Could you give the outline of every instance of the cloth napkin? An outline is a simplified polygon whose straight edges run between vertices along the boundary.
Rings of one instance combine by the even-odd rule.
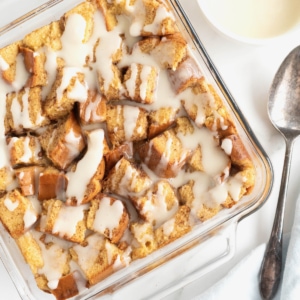
[[[240,300],[257,300],[261,299],[259,291],[259,274],[266,246],[266,244],[261,244],[250,253],[241,261],[222,279],[203,293],[194,298],[193,300],[217,300],[221,299]],[[293,226],[290,234],[285,234],[283,238],[283,273],[280,285],[274,300],[295,300],[300,299],[300,195],[297,200]]]

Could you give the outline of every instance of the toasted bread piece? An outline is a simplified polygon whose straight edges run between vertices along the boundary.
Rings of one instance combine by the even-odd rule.
[[[156,100],[156,96],[157,82],[159,74],[158,70],[154,66],[145,65],[134,63],[132,63],[127,70],[124,76],[124,84],[126,91],[125,96],[131,100],[140,103],[151,104]]]
[[[106,119],[106,102],[107,102],[105,97],[97,92],[98,91],[89,91],[87,100],[85,102],[81,102],[79,106],[79,111],[80,119],[83,124],[90,124],[101,123],[105,121]]]
[[[84,241],[87,228],[86,227],[86,217],[88,209],[88,206],[84,205],[78,206],[69,206],[64,204],[61,200],[52,199],[43,201],[43,208],[40,221],[38,225],[37,229],[42,232],[51,234],[76,243],[81,243]]]
[[[44,66],[46,60],[46,56],[45,53],[41,52],[36,52],[26,47],[20,47],[20,52],[23,54],[24,58],[24,63],[27,70],[30,75],[26,85],[28,87],[45,86],[48,82],[47,73]]]
[[[81,15],[84,19],[86,23],[85,24],[85,30],[84,37],[82,41],[82,43],[87,43],[89,40],[93,32],[94,28],[94,22],[93,20],[96,9],[97,8],[93,1],[86,1],[79,4],[72,9],[65,13],[61,21],[64,26],[67,21],[67,19],[77,14]]]
[[[153,224],[146,222],[132,222],[130,225],[130,230],[133,235],[132,249],[132,253],[131,256],[133,260],[145,257],[157,249],[157,243],[154,234]]]
[[[57,73],[56,79],[52,87],[50,92],[47,97],[44,104],[44,108],[45,112],[50,119],[56,120],[69,114],[74,106],[75,102],[85,102],[88,97],[88,89],[87,85],[85,81],[85,77],[83,73],[81,73],[79,69],[71,67],[65,67],[59,69]]]
[[[109,66],[106,67],[110,68],[110,71],[104,70],[99,69],[98,74],[98,80],[100,92],[106,97],[108,101],[113,100],[117,100],[120,98],[123,87],[121,79],[121,73],[117,66],[112,62]],[[116,50],[117,54],[121,50]],[[107,74],[110,73],[110,75]]]
[[[125,142],[138,141],[142,140],[147,138],[148,123],[147,118],[147,112],[145,109],[133,106],[125,105],[107,105],[107,116],[106,118],[108,135],[113,146],[116,147],[120,145]]]
[[[119,161],[110,171],[103,183],[103,191],[109,193],[114,193],[121,196],[128,197],[128,196],[141,193],[150,187],[152,183],[152,181],[148,175],[141,169],[137,168],[134,164],[124,157],[122,157]]]
[[[178,210],[174,216],[174,217],[168,220],[155,230],[155,238],[157,242],[159,248],[179,238],[188,232],[192,229],[192,227],[190,223],[190,208],[187,206],[182,205],[178,209]]]
[[[160,177],[167,178],[175,177],[181,169],[190,154],[189,150],[185,149],[181,141],[177,136],[173,128],[165,131],[159,135],[153,138],[149,141],[141,145],[137,150],[141,159],[148,167],[151,170]]]
[[[51,290],[51,293],[55,296],[56,300],[63,300],[74,297],[74,296],[78,295],[79,291],[77,284],[77,282],[78,272],[76,271],[71,273],[70,273],[60,278],[57,286],[55,289]]]
[[[87,151],[81,160],[79,160],[72,170],[69,171],[66,175],[69,181],[66,193],[66,197],[68,205],[76,205],[88,203],[92,199],[102,190],[102,180],[104,176],[105,172],[105,163],[104,156],[108,151],[108,147],[103,129],[97,129],[87,132],[86,131],[87,141]],[[77,178],[80,178],[80,184],[79,186]]]
[[[37,185],[39,176],[42,171],[43,171],[44,167],[38,166],[27,166],[29,167],[24,167],[16,169],[15,171],[15,175],[19,184],[22,194],[22,195],[27,196],[31,196],[36,194],[37,192]]]
[[[199,66],[196,62],[194,58],[190,56],[187,56],[184,60],[180,62],[176,69],[177,70],[170,69],[168,70],[170,79],[172,83],[177,94],[181,93],[182,92],[187,88],[202,84],[201,81],[205,79],[201,71]]]
[[[38,178],[38,199],[41,201],[51,199],[57,199],[64,200],[65,198],[65,192],[67,188],[68,180],[64,173],[52,167],[48,167],[41,171]]]
[[[0,218],[2,223],[7,230],[13,238],[18,238],[33,226],[33,224],[37,221],[38,217],[38,213],[33,206],[30,200],[22,195],[18,189],[16,189],[6,194],[0,198]]]
[[[164,180],[161,180],[157,182],[147,190],[145,191],[143,195],[135,197],[131,197],[132,200],[141,217],[148,222],[152,224],[156,228],[169,219],[173,217],[176,212],[178,208],[179,203],[175,193],[175,191],[168,181]]]
[[[42,164],[45,160],[42,155],[42,149],[39,141],[37,137],[30,135],[25,136],[17,137],[10,137],[7,139],[7,143],[9,151],[10,158],[10,162],[13,168],[18,167],[16,166],[23,165]]]
[[[178,109],[174,109],[173,107],[162,107],[157,110],[149,112],[149,121],[148,138],[152,138],[158,135],[169,128],[171,125],[175,123],[177,112],[178,114]]]
[[[60,50],[61,48],[61,42],[60,38],[62,34],[62,28],[59,21],[55,21],[51,23],[50,24],[40,28],[26,35],[22,41],[23,42],[23,46],[31,49],[34,51],[36,51],[44,46],[50,47],[51,49],[56,50]]]
[[[163,35],[167,35],[172,34],[178,31],[178,30],[175,24],[175,20],[169,12],[169,8],[163,2],[155,0],[134,0],[125,5],[125,12],[130,16],[132,20],[130,30],[130,34],[133,36],[144,36]]]
[[[163,37],[159,43],[150,53],[155,57],[157,61],[161,66],[161,67],[169,69],[176,70],[179,64],[186,58],[187,52],[187,43],[180,33],[175,33],[177,34],[170,35]]]
[[[128,142],[130,143],[126,143],[122,144],[119,146],[109,150],[105,155],[105,172],[107,173],[112,169],[110,168],[114,167],[117,162],[123,157],[130,159],[133,157],[133,147],[132,142]]]
[[[129,216],[125,206],[121,200],[103,195],[99,195],[91,200],[91,206],[88,213],[87,222],[87,228],[94,231],[104,235],[107,238],[113,243],[118,243],[127,228],[129,221]]]
[[[73,260],[77,262],[86,277],[88,281],[89,286],[93,285],[97,283],[109,275],[118,270],[126,266],[130,260],[127,254],[121,250],[102,236],[98,234],[92,234],[86,238],[84,245],[76,245],[69,249]]]
[[[31,233],[31,231],[27,232],[16,239],[16,242],[21,251],[23,256],[25,260],[28,264],[33,274],[37,274],[38,270],[39,269],[43,267],[44,263],[40,246]]]
[[[44,114],[42,110],[41,99],[41,87],[35,87],[33,88],[26,88],[17,93],[15,92],[9,93],[7,96],[6,103],[5,128],[6,133],[14,132],[21,133],[26,130],[34,130],[49,123],[48,118]]]
[[[4,167],[0,168],[0,195],[1,195],[6,191],[7,191],[11,184],[13,184],[14,181],[13,174],[10,168],[8,167]]]
[[[17,56],[19,53],[20,42],[15,42],[1,49],[0,50],[1,64],[0,68],[1,74],[3,78],[7,83],[11,84],[15,81],[16,72]]]
[[[60,119],[58,123],[53,125],[50,125],[46,131],[40,135],[39,139],[42,147],[44,150],[47,156],[52,162],[56,166],[61,169],[67,169],[70,165],[82,152],[86,145],[84,136],[81,128],[73,113],[71,113],[64,118]]]

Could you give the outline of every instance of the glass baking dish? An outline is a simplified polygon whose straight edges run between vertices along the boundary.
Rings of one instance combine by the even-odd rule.
[[[72,299],[94,299],[110,297],[111,293],[120,294],[120,298],[126,298],[126,289],[137,282],[146,286],[142,298],[153,297],[163,298],[162,297],[198,278],[229,259],[234,255],[235,243],[235,229],[239,221],[253,213],[264,204],[271,190],[273,178],[272,168],[268,158],[224,83],[183,9],[178,0],[170,0],[170,5],[174,12],[178,27],[189,42],[192,51],[206,77],[226,104],[231,112],[239,133],[251,157],[256,169],[256,182],[253,191],[231,208],[221,211],[216,217],[196,226],[193,230],[177,240],[162,248],[157,250],[147,257],[132,263],[127,267],[116,272]],[[6,20],[0,29],[0,47],[18,40],[31,31],[59,18],[63,13],[83,1],[79,0],[54,0],[50,1],[37,1],[28,1],[33,5],[13,10],[14,21]],[[0,256],[22,299],[54,299],[54,297],[43,292],[36,287],[36,283],[28,266],[25,262],[12,238],[1,227],[0,246]],[[164,274],[168,274],[169,270],[181,268],[192,257],[192,263],[183,271],[171,278],[165,278]],[[6,7],[2,12],[8,9],[7,0],[0,5]],[[13,0],[8,6],[13,6]]]

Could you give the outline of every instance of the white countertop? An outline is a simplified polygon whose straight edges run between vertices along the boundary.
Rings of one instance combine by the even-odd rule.
[[[268,118],[267,111],[268,91],[276,71],[287,54],[296,46],[300,44],[300,35],[271,45],[257,46],[244,44],[230,40],[219,35],[205,21],[196,2],[189,0],[180,0],[205,47],[240,108],[272,162],[274,171],[274,185],[270,196],[265,205],[256,212],[239,223],[236,234],[236,253],[231,260],[192,283],[165,298],[170,299],[182,299],[187,300],[208,288],[224,276],[238,262],[253,249],[261,243],[267,242],[271,229],[278,196],[285,147],[283,139],[280,135],[272,126]],[[291,170],[284,228],[284,232],[289,232],[293,222],[293,213],[296,200],[299,193],[298,172],[300,165],[300,157],[297,153],[300,149],[300,140],[295,146]],[[16,290],[2,264],[0,264],[0,289],[1,299],[20,299]],[[143,288],[137,285],[132,288],[134,295],[140,295],[139,289]],[[119,295],[113,299],[128,299]]]

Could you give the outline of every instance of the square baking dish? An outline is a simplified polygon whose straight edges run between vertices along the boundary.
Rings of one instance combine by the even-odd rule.
[[[106,297],[112,293],[119,292],[122,298],[122,288],[127,286],[143,278],[151,278],[158,274],[162,275],[168,268],[179,267],[185,263],[187,257],[198,254],[189,271],[167,280],[161,279],[161,284],[156,286],[156,290],[145,290],[143,297],[161,297],[206,273],[234,255],[234,246],[235,228],[240,220],[252,214],[264,204],[267,199],[272,186],[273,176],[272,169],[269,159],[256,138],[245,118],[242,114],[215,67],[188,18],[178,0],[170,0],[169,4],[173,11],[176,23],[183,35],[189,43],[190,48],[208,82],[212,85],[231,113],[239,134],[248,152],[255,167],[256,173],[255,185],[251,193],[244,197],[233,206],[218,213],[215,217],[195,226],[192,231],[167,245],[155,251],[147,257],[134,261],[127,267],[119,270],[90,288],[71,299],[97,299],[102,296]],[[13,20],[7,20],[3,17],[0,31],[0,48],[23,38],[26,34],[51,22],[56,20],[65,12],[82,2],[81,0],[54,0],[48,1],[29,1],[31,5],[13,10]],[[55,299],[52,295],[46,294],[37,288],[36,283],[30,270],[14,241],[1,226],[0,247],[1,258],[22,299]],[[5,10],[12,9],[14,2],[3,2]],[[217,240],[221,236],[226,236],[222,241]],[[217,247],[220,251],[214,251]]]

